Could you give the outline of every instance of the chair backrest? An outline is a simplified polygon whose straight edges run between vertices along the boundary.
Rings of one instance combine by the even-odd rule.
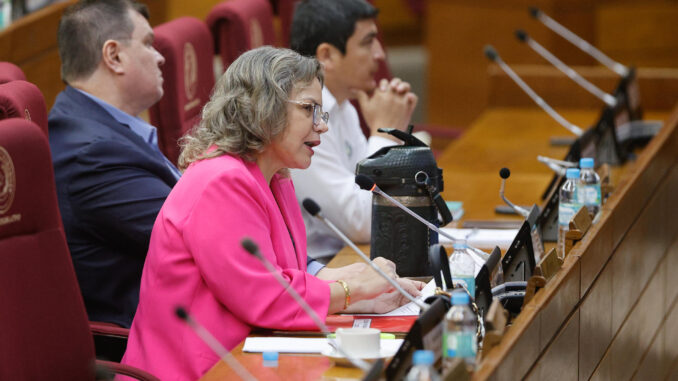
[[[0,119],[17,118],[21,118],[32,121],[41,128],[46,136],[48,136],[48,123],[47,112],[44,98],[40,90],[34,84],[21,80],[15,80],[0,85]]]
[[[161,68],[164,79],[164,94],[161,100],[149,109],[150,122],[158,128],[158,139],[159,147],[172,162],[176,163],[180,152],[177,140],[200,121],[202,108],[208,101],[215,82],[214,78],[213,63],[214,55],[212,37],[205,23],[197,18],[189,17],[182,17],[160,25],[154,28],[155,39],[154,46],[165,58],[165,63]]]
[[[213,7],[207,17],[207,23],[215,41],[215,51],[221,58],[224,70],[240,55],[246,51],[265,45],[276,45],[276,39],[273,24],[273,13],[271,5],[268,0],[228,0],[220,3]]]
[[[0,61],[0,84],[16,80],[26,80],[25,74],[23,72],[19,67],[12,63],[4,61]]]
[[[295,7],[301,0],[273,0],[280,22],[281,38],[281,42],[284,47],[290,47],[290,38],[291,26],[293,18]]]
[[[68,379],[73,380],[94,379],[94,350],[92,338],[88,328],[87,317],[63,231],[58,207],[50,152],[46,136],[33,122],[18,118],[0,120],[0,299],[2,303],[0,310],[0,380]]]

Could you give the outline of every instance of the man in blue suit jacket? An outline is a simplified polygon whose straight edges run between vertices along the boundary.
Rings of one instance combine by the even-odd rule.
[[[139,114],[159,100],[163,94],[160,67],[165,60],[152,46],[153,32],[147,21],[148,15],[145,6],[126,0],[105,2],[81,1],[67,10],[61,20],[58,33],[59,50],[62,62],[62,77],[68,86],[58,97],[49,115],[49,133],[60,209],[69,246],[90,320],[110,322],[130,327],[138,302],[139,284],[153,224],[160,208],[179,176],[179,171],[159,152],[155,128],[138,118]]]

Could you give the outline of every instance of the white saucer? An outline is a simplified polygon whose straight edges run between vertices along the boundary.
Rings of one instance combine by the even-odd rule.
[[[332,359],[337,365],[354,366],[350,361],[334,348],[329,347],[322,351],[321,354]],[[374,355],[364,356],[358,357],[362,360],[366,361],[371,362],[375,361],[379,359],[387,359],[393,357],[396,353],[398,348],[386,348],[382,347],[379,353],[375,353]]]

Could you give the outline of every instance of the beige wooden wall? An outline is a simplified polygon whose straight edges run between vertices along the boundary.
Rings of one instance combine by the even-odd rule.
[[[530,48],[514,39],[514,29],[524,28],[532,37],[570,65],[597,65],[592,59],[533,19],[528,15],[527,6],[534,5],[620,62],[645,67],[678,67],[678,5],[674,0],[652,0],[640,2],[625,0],[610,1],[558,0],[489,0],[480,2],[463,0],[430,0],[425,25],[425,42],[429,52],[428,103],[428,115],[430,124],[468,126],[487,105],[490,94],[490,81],[487,74],[488,62],[481,51],[485,44],[493,44],[508,65],[523,64],[547,64]]]

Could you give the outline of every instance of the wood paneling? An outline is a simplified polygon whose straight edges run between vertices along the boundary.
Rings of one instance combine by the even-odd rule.
[[[612,305],[613,301],[610,296],[612,293],[612,267],[608,266],[601,272],[596,281],[596,287],[591,288],[587,296],[583,301],[579,309],[580,313],[580,326],[579,379],[584,380],[588,379],[595,369],[606,350],[612,338]]]
[[[596,2],[547,0],[537,1],[495,1],[473,2],[458,0],[431,0],[428,4],[425,37],[430,56],[428,75],[429,99],[427,114],[430,123],[460,126],[469,125],[485,108],[493,95],[487,73],[488,61],[482,53],[483,45],[493,44],[508,65],[544,65],[546,61],[513,37],[514,29],[523,28],[537,41],[569,65],[599,65],[593,59],[528,16],[527,6],[536,5],[553,18],[624,64],[654,67],[678,67],[678,46],[675,20],[678,9],[675,2],[657,0],[641,2],[600,1]],[[602,104],[574,85],[569,90],[554,98],[556,103],[562,102],[577,107],[595,107]],[[521,93],[516,100],[522,107],[528,100]],[[504,102],[512,100],[500,91],[498,96],[504,97]],[[647,98],[652,102],[663,102],[661,98]],[[670,109],[675,101],[675,97],[668,100]],[[508,94],[519,94],[511,88]],[[545,97],[548,103],[553,98]]]
[[[545,352],[536,367],[531,370],[526,378],[529,381],[550,380],[573,381],[578,380],[578,372],[579,352],[582,348],[579,339],[579,334],[581,321],[579,310],[575,312],[566,323],[565,327],[561,331],[555,339],[551,350]]]
[[[553,66],[549,65],[531,65],[513,65],[512,69],[539,95],[550,105],[558,111],[569,108],[586,109],[602,109],[604,103],[578,85]],[[638,82],[641,96],[642,107],[647,110],[659,110],[670,111],[678,98],[678,68],[646,68],[642,67],[637,69]],[[492,64],[487,69],[490,83],[489,90],[488,107],[539,107],[496,65]],[[613,93],[621,78],[607,68],[594,66],[575,66],[574,70],[602,90],[608,93]]]

